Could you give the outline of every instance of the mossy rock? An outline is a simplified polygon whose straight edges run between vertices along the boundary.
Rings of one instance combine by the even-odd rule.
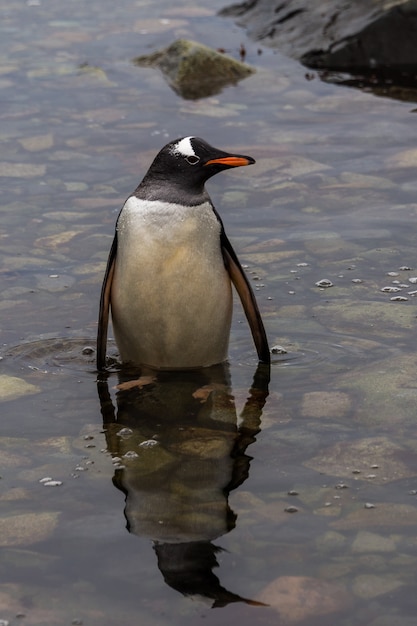
[[[253,74],[255,70],[247,64],[242,63],[206,46],[193,41],[181,39],[174,42],[167,48],[149,55],[138,57],[132,60],[136,65],[159,68],[173,90],[184,98],[193,100],[211,96],[220,92],[224,87],[235,84],[241,80]]]

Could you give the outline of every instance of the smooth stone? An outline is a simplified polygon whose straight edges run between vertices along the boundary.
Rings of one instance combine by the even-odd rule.
[[[361,574],[355,578],[352,584],[352,590],[354,594],[362,599],[368,600],[394,591],[403,585],[403,582],[393,577],[387,576],[382,576],[371,574]]]
[[[52,133],[48,133],[46,134],[22,138],[18,141],[27,151],[34,152],[50,149],[54,144],[54,139]]]
[[[343,548],[346,544],[347,540],[345,536],[339,532],[333,531],[328,531],[317,538],[316,543],[317,548],[321,551],[332,552],[339,549]]]
[[[0,495],[0,501],[5,502],[11,502],[30,499],[31,495],[31,491],[22,487],[16,487],[12,488]],[[2,451],[1,456],[3,463],[3,457],[4,453]]]
[[[406,330],[411,331],[415,326],[415,312],[414,307],[406,306],[389,302],[369,301],[351,301],[343,298],[314,306],[312,310],[314,314],[323,325],[334,332],[349,333],[356,335],[364,334],[369,336],[371,334],[380,337],[395,337]],[[326,297],[331,297],[330,293],[326,292]]]
[[[294,624],[305,620],[334,613],[341,611],[349,606],[349,595],[343,585],[336,583],[305,576],[281,576],[272,582],[262,591],[257,599],[277,610],[283,623]]]
[[[49,235],[36,239],[34,243],[35,247],[39,248],[43,248],[50,249],[56,251],[58,248],[67,244],[76,236],[83,232],[80,230],[64,230],[60,232],[53,235]]]
[[[11,162],[0,162],[0,177],[25,178],[31,178],[44,176],[46,173],[46,164],[9,163]]]
[[[319,418],[337,418],[346,416],[351,409],[351,400],[349,395],[340,391],[333,392],[319,391],[305,393],[302,400],[301,413],[302,417]]]
[[[41,513],[27,513],[0,518],[0,546],[3,547],[30,545],[47,539],[55,529],[58,523],[59,516],[59,512],[43,512]]]
[[[409,149],[403,150],[394,154],[389,156],[385,161],[388,169],[390,170],[393,168],[414,168],[417,160],[417,148],[411,148]]]
[[[397,542],[393,537],[388,537],[364,530],[358,531],[358,533],[352,544],[352,552],[360,553],[375,552],[395,552]]]
[[[319,455],[306,461],[304,465],[309,468],[328,475],[346,478],[353,478],[352,471],[361,471],[354,476],[358,480],[367,480],[367,476],[374,475],[373,481],[378,484],[382,484],[417,475],[414,470],[401,461],[406,451],[402,446],[392,442],[388,437],[370,437],[351,442],[347,441],[339,442],[327,448],[322,449]],[[372,469],[372,465],[377,465],[378,469]],[[368,515],[373,513],[369,510]]]
[[[378,176],[366,175],[353,172],[342,172],[339,177],[333,184],[326,184],[322,185],[321,189],[341,189],[346,188],[359,189],[363,188],[368,189],[390,189],[396,187],[396,184],[389,179]]]
[[[39,387],[27,382],[23,379],[16,377],[3,374],[0,377],[0,401],[13,400],[17,398],[32,394],[38,393],[41,391]]]
[[[405,615],[401,613],[394,613],[388,612],[387,614],[379,616],[374,620],[366,625],[369,626],[415,626],[416,620],[415,615],[409,616]],[[397,610],[393,606],[394,611]]]
[[[356,529],[361,530],[365,528],[391,528],[397,532],[399,527],[417,526],[417,508],[409,505],[386,503],[377,503],[375,509],[369,510],[361,507],[342,518],[330,523],[332,528],[338,530],[349,530]]]
[[[355,409],[354,419],[362,423],[371,424],[394,424],[415,423],[415,409],[417,401],[417,390],[415,384],[415,354],[405,354],[400,356],[369,364],[365,367],[355,369],[341,376],[337,382],[339,388],[350,390],[360,396],[360,401]],[[414,320],[415,312],[409,309]]]

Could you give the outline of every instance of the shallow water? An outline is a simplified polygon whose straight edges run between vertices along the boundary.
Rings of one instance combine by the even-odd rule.
[[[415,159],[415,129],[412,105],[321,82],[296,63],[251,42],[231,21],[215,17],[224,0],[199,8],[187,0],[170,7],[168,2],[68,2],[2,3],[0,84],[2,91],[0,176],[3,184],[0,220],[2,343],[0,370],[2,419],[0,429],[0,619],[13,624],[196,624],[273,624],[386,626],[414,624],[417,545],[414,529],[417,522],[416,344]],[[209,190],[254,287],[274,351],[269,388],[262,375],[254,380],[256,360],[247,326],[237,302],[230,347],[230,369],[141,381],[130,389],[116,387],[132,377],[115,367],[107,379],[97,382],[93,353],[100,286],[117,213],[159,148],[171,138],[192,134],[202,136],[215,145],[255,156],[257,165],[210,180]],[[156,70],[134,66],[130,59],[167,45],[180,36],[225,49],[237,59],[242,42],[257,74],[211,98],[187,102],[175,94]]]

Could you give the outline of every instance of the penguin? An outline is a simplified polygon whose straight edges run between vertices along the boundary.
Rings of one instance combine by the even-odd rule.
[[[205,188],[206,180],[223,170],[255,163],[253,157],[229,153],[213,147],[201,138],[189,136],[174,140],[160,150],[138,187],[127,199],[117,219],[115,233],[106,268],[101,292],[97,341],[97,370],[102,371],[106,365],[107,332],[110,308],[115,339],[123,363],[155,369],[197,369],[224,362],[227,357],[232,314],[232,282],[239,295],[252,333],[260,363],[270,363],[270,353],[264,327],[253,291],[225,231],[222,221]]]

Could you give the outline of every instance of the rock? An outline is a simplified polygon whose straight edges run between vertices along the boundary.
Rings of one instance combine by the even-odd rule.
[[[349,602],[348,594],[342,585],[310,577],[298,576],[281,576],[269,584],[261,593],[258,600],[269,605],[277,610],[283,623],[294,624],[306,619],[326,615],[340,611],[347,607]]]
[[[160,69],[172,89],[184,98],[193,100],[210,96],[219,93],[224,87],[235,84],[239,81],[253,74],[255,70],[249,66],[233,59],[208,47],[193,41],[181,39],[171,44],[168,48],[156,52],[152,54],[135,58],[133,62],[138,66],[156,67]]]
[[[309,67],[358,72],[365,70],[375,72],[380,68],[388,69],[409,67],[417,63],[417,48],[415,44],[417,36],[417,0],[375,0],[371,2],[335,0],[273,0],[252,0],[225,9],[220,13],[224,16],[233,16],[238,18],[238,24],[247,27],[250,36],[269,46],[279,48],[284,54],[297,59]]]

